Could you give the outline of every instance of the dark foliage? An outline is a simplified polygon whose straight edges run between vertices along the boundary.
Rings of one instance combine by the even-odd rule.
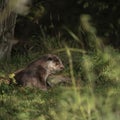
[[[120,12],[120,1],[118,0],[115,1],[111,0],[112,1],[104,0],[96,0],[98,1],[93,0],[89,1],[89,0],[42,0],[34,0],[33,3],[33,7],[32,5],[31,12],[26,16],[18,16],[15,32],[15,36],[21,41],[25,41],[26,43],[27,44],[21,43],[24,44],[19,47],[23,49],[30,49],[33,44],[29,43],[31,38],[32,40],[33,36],[41,36],[42,34],[41,29],[44,30],[45,34],[55,37],[55,36],[59,37],[59,36],[65,39],[69,39],[68,44],[71,39],[69,33],[68,34],[64,28],[64,26],[65,26],[75,33],[76,35],[80,37],[80,40],[82,37],[82,42],[84,43],[86,47],[88,47],[87,42],[86,34],[82,34],[87,32],[80,28],[81,25],[80,20],[80,16],[84,14],[89,14],[92,18],[92,24],[97,30],[97,35],[103,38],[102,41],[103,43],[112,45],[113,46],[119,48],[120,40],[120,22],[119,18]],[[41,44],[42,43],[42,39],[40,39]],[[23,48],[21,47],[23,46],[25,47]]]

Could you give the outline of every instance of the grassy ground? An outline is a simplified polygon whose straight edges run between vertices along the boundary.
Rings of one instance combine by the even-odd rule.
[[[85,54],[81,54],[79,49],[75,52],[71,52],[69,48],[66,47],[64,52],[58,55],[61,56],[66,68],[62,74],[67,74],[71,77],[72,81],[72,86],[57,86],[45,92],[38,89],[34,89],[18,87],[4,83],[1,84],[0,89],[0,120],[119,120],[120,116],[120,87],[119,83],[120,75],[120,68],[119,66],[120,56],[119,52],[110,47],[106,47],[104,53],[100,51],[94,52],[89,52]],[[30,61],[34,58],[37,58],[38,54],[31,54],[30,57],[19,56],[17,57],[13,57],[11,62],[1,65],[1,76],[6,76],[19,68],[23,67]]]
[[[70,34],[72,38],[71,40],[63,39],[60,38],[58,39],[54,37],[52,38],[48,37],[44,34],[37,38],[33,38],[32,45],[31,49],[28,51],[28,55],[17,55],[13,57],[10,63],[2,62],[0,65],[0,81],[5,78],[8,74],[13,72],[18,69],[23,67],[32,60],[37,58],[43,54],[50,53],[54,53],[60,56],[65,66],[65,70],[60,74],[63,74],[71,77],[72,85],[62,86],[63,85],[58,85],[51,89],[46,92],[44,92],[38,89],[34,89],[18,87],[4,83],[0,84],[0,120],[119,120],[120,116],[120,64],[120,52],[111,47],[105,47],[99,42],[100,38],[96,36],[95,30],[87,23],[82,25],[88,42],[88,46],[89,46],[87,51],[81,50],[80,48],[84,47],[82,43],[78,37],[74,35],[71,31],[67,30]],[[85,26],[88,24],[88,27]]]
[[[115,120],[113,119],[119,120],[120,114],[120,101],[119,97],[120,95],[119,88],[113,89],[105,89],[100,88],[95,91],[92,89],[88,87],[82,87],[78,90],[74,92],[74,89],[70,87],[57,87],[52,89],[47,92],[44,92],[36,89],[20,88],[11,87],[5,86],[1,86],[0,89],[0,107],[0,119],[3,120],[32,120],[62,120],[60,119],[67,120],[107,120]]]

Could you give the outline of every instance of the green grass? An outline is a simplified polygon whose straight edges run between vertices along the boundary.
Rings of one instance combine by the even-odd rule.
[[[62,74],[68,74],[72,79],[72,86],[57,86],[45,92],[38,89],[33,89],[27,88],[17,87],[3,83],[1,84],[0,89],[0,120],[58,120],[113,120],[119,120],[120,116],[120,87],[119,83],[120,74],[119,69],[120,71],[119,64],[120,56],[119,52],[110,47],[106,47],[104,53],[100,52],[89,52],[85,54],[82,54],[78,52],[74,52],[70,51],[70,49],[66,47],[64,52],[58,54],[63,57],[63,59],[66,69]],[[10,63],[6,63],[3,67],[1,74],[5,76],[5,75],[18,69],[19,68],[23,67],[36,56],[37,59],[37,55],[33,53],[30,58],[21,56],[18,56],[18,59],[13,58],[13,62],[12,60],[10,65]]]
[[[86,51],[79,48],[83,44],[79,38],[73,33],[67,29],[72,38],[70,40],[61,38],[53,37],[48,36],[44,34],[38,38],[34,37],[32,43],[32,48],[29,52],[28,56],[22,55],[16,55],[12,58],[11,62],[7,63],[5,62],[0,64],[0,76],[5,77],[16,70],[25,66],[31,61],[46,53],[54,53],[60,56],[65,66],[65,70],[61,73],[60,73],[71,77],[72,85],[65,85],[67,86],[58,85],[51,89],[45,92],[38,89],[26,88],[21,87],[17,87],[3,83],[0,86],[0,120],[119,120],[120,116],[120,64],[120,52],[109,46],[104,46],[103,49],[99,41],[99,37],[96,36],[96,31],[90,27],[85,26],[90,24],[87,21],[87,24],[81,23],[86,36],[86,40],[88,40],[88,48]]]
[[[0,116],[1,120],[3,119],[4,120],[12,119],[19,120],[24,119],[28,120],[33,119],[37,119],[41,116],[43,115],[47,117],[49,114],[47,112],[50,106],[54,105],[54,102],[56,101],[52,100],[56,98],[52,97],[54,98],[52,99],[49,92],[49,95],[48,92],[44,93],[43,92],[39,90],[32,89],[16,88],[18,89],[14,88],[8,92],[6,91],[8,90],[3,91],[2,89],[2,92],[0,100],[1,102],[0,101],[1,106],[0,111],[1,109]],[[54,94],[51,95],[54,96]]]
[[[0,91],[1,92],[0,97],[0,119],[3,120],[8,120],[12,119],[13,120],[23,120],[21,119],[30,120],[62,120],[60,119],[67,120],[106,120],[106,119],[110,120],[114,120],[114,119],[118,120],[120,116],[119,117],[120,110],[119,112],[120,102],[119,96],[120,94],[119,89],[104,90],[104,93],[102,88],[99,88],[99,90],[95,91],[92,90],[92,88],[86,87],[76,91],[76,92],[70,87],[57,87],[47,92],[44,92],[37,89],[19,88],[4,86],[2,90],[2,87]]]

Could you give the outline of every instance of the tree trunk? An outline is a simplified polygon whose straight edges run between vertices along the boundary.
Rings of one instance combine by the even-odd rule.
[[[11,50],[14,43],[15,45],[15,41],[11,38],[14,38],[14,29],[15,27],[17,14],[12,12],[13,11],[9,10],[7,6],[8,0],[1,0],[0,3],[0,17],[1,15],[0,22],[0,60],[5,59],[5,60],[9,60],[11,55]],[[6,10],[6,14],[5,12]]]

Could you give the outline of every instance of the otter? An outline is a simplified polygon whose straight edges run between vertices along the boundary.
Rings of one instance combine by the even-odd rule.
[[[47,80],[48,76],[64,69],[64,66],[61,60],[57,55],[47,54],[36,60],[27,65],[28,66],[23,69],[22,69],[17,72],[15,72],[15,76],[14,78],[16,79],[16,83],[19,85],[30,87],[36,87],[41,89],[42,90],[46,90],[48,89]]]

